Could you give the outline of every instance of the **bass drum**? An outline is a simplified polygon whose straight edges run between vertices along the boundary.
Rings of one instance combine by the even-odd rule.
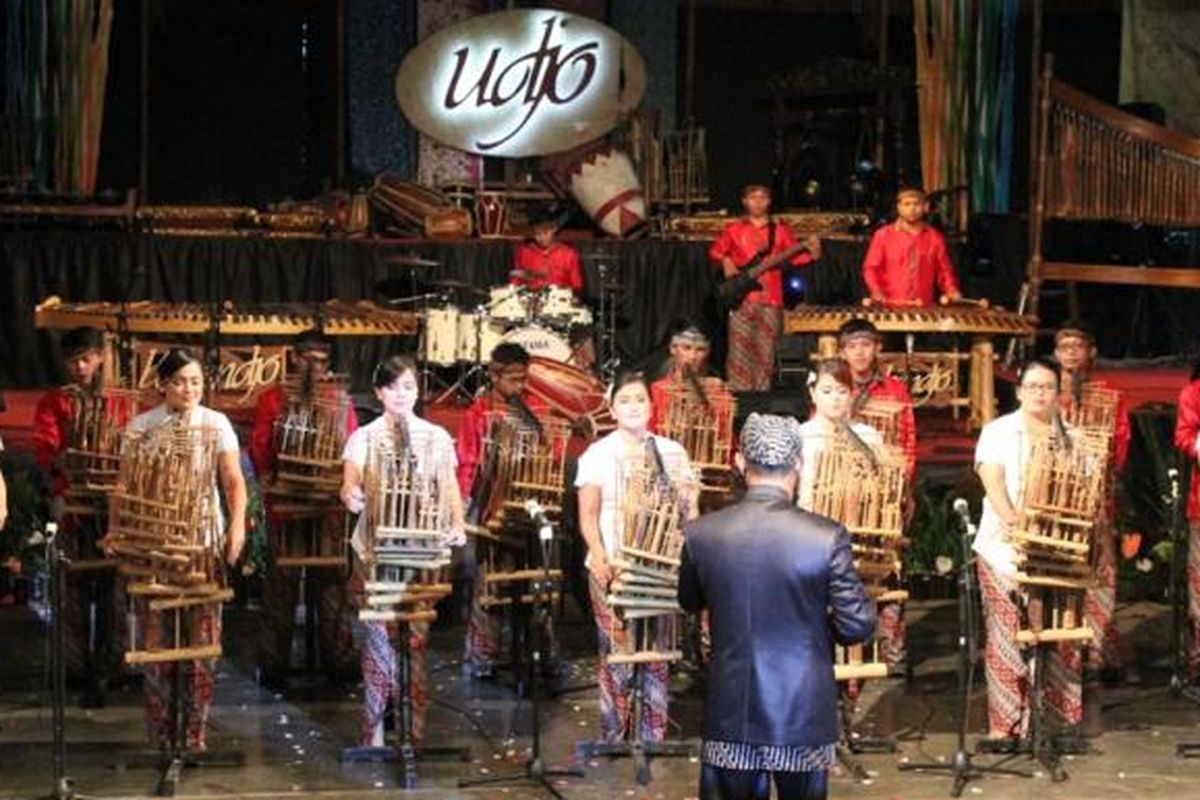
[[[530,355],[564,363],[570,360],[572,352],[569,342],[560,334],[539,325],[529,325],[511,330],[501,338],[500,343],[515,343],[521,345]]]
[[[616,428],[616,422],[609,409],[606,399],[606,387],[596,376],[565,363],[535,356],[531,358],[527,389],[546,403],[554,412],[567,419],[580,431],[586,433],[586,438],[593,438],[611,431]]]
[[[460,314],[457,321],[457,358],[459,362],[489,363],[492,350],[503,340],[504,328],[503,323],[480,314]]]
[[[442,308],[431,308],[425,314],[425,336],[421,357],[425,362],[440,366],[450,366],[456,364],[456,355],[458,335],[458,321],[461,313],[456,306],[450,305]]]

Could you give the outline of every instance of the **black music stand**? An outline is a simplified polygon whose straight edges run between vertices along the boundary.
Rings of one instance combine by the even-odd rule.
[[[558,800],[564,800],[563,796],[548,779],[555,777],[584,777],[584,770],[576,768],[546,768],[541,753],[541,734],[539,692],[539,672],[541,664],[541,637],[535,633],[530,639],[533,643],[532,656],[529,663],[529,693],[532,709],[531,754],[520,771],[509,774],[459,780],[458,788],[469,788],[481,786],[520,785],[531,783],[542,788]],[[539,535],[543,580],[532,585],[535,598],[535,614],[538,620],[538,627],[543,630],[550,624],[553,601],[553,582],[551,577],[550,546],[553,536],[553,528],[540,510],[531,514],[539,524]]]
[[[990,774],[999,774],[1030,778],[1032,773],[1003,767],[1008,758],[995,765],[975,765],[965,743],[969,723],[969,709],[976,667],[979,659],[978,638],[979,625],[975,600],[974,562],[971,545],[975,534],[975,528],[968,516],[964,501],[956,501],[955,508],[962,521],[962,534],[960,540],[960,553],[958,605],[959,624],[957,670],[958,692],[956,698],[957,747],[949,762],[913,762],[899,764],[899,770],[926,773],[949,773],[953,779],[950,792],[950,797],[959,798],[968,782]]]
[[[648,785],[652,779],[650,759],[656,757],[676,758],[695,756],[697,749],[694,743],[682,740],[645,741],[642,737],[642,718],[644,706],[643,676],[646,664],[642,662],[632,663],[630,694],[630,729],[627,739],[618,742],[588,741],[577,743],[576,748],[581,758],[586,759],[598,757],[630,757],[634,762],[636,782],[640,785]],[[649,623],[648,619],[632,619],[634,625]]]
[[[399,700],[396,723],[400,739],[396,746],[360,746],[343,749],[341,763],[386,763],[399,762],[401,766],[401,781],[403,789],[417,789],[419,781],[417,767],[419,761],[446,760],[467,762],[470,756],[468,748],[456,747],[416,747],[413,735],[413,711],[411,694],[412,680],[411,667],[410,622],[399,620],[394,644],[397,661],[396,680],[397,686],[396,695]]]

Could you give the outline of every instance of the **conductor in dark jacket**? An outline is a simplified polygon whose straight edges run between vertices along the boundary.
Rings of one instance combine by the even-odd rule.
[[[853,565],[849,535],[839,523],[798,509],[794,504],[802,439],[796,419],[751,413],[741,435],[737,466],[744,472],[748,490],[743,501],[696,520],[686,528],[678,593],[679,604],[688,611],[709,610],[712,645],[705,710],[703,761],[700,792],[702,800],[737,800],[766,795],[768,776],[773,777],[780,800],[827,797],[827,773],[834,760],[839,727],[832,654],[834,643],[851,644],[866,640],[875,632],[875,610]]]

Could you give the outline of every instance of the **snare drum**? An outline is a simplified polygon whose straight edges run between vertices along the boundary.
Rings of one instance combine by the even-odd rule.
[[[489,315],[494,319],[509,322],[525,322],[529,314],[529,295],[518,286],[510,285],[491,288],[488,306]]]
[[[459,315],[457,322],[457,340],[456,355],[459,362],[489,363],[492,350],[501,342],[505,329],[503,323],[482,313],[464,314]]]
[[[519,344],[527,350],[530,355],[564,363],[568,361],[572,354],[571,348],[566,338],[555,332],[539,325],[528,325],[510,331],[501,338],[501,343],[513,342]]]
[[[458,320],[461,315],[459,309],[452,304],[441,308],[432,308],[427,311],[425,317],[425,337],[423,351],[421,355],[424,361],[439,366],[450,366],[456,363],[456,354],[458,334]]]

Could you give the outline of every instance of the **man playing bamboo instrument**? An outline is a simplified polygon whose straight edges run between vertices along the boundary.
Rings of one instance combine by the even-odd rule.
[[[1123,396],[1118,392],[1113,428],[1107,432],[1112,438],[1112,463],[1114,478],[1107,483],[1105,501],[1097,528],[1098,553],[1095,585],[1086,593],[1085,614],[1089,625],[1095,632],[1094,640],[1087,650],[1087,669],[1094,672],[1124,672],[1125,680],[1138,683],[1138,674],[1132,653],[1120,638],[1115,622],[1117,579],[1117,532],[1115,526],[1115,507],[1116,475],[1122,470],[1127,460],[1131,437],[1128,409]],[[1060,410],[1066,419],[1075,420],[1085,402],[1084,385],[1095,386],[1114,392],[1114,388],[1103,381],[1093,379],[1091,374],[1096,354],[1095,339],[1088,325],[1080,320],[1067,320],[1056,333],[1054,355],[1062,369],[1062,384],[1060,392]]]
[[[687,380],[688,376],[703,377],[707,374],[709,355],[711,351],[709,337],[694,324],[685,323],[672,336],[669,347],[669,359],[664,376],[652,383],[650,388],[651,404],[651,430],[657,432],[657,427],[665,420],[670,400],[670,388]]]
[[[63,335],[60,346],[69,382],[44,394],[39,400],[34,415],[34,452],[39,467],[49,480],[52,495],[51,514],[62,527],[65,556],[72,561],[96,559],[101,555],[94,545],[106,530],[102,507],[97,515],[67,513],[66,501],[70,480],[62,462],[69,448],[81,446],[73,440],[77,411],[82,408],[112,411],[105,400],[100,405],[80,403],[81,398],[99,398],[102,386],[105,345],[100,331],[82,327],[70,330]],[[65,658],[69,677],[83,677],[85,687],[81,703],[85,707],[103,706],[105,678],[117,667],[119,634],[123,621],[123,599],[116,593],[113,570],[87,570],[68,574],[64,595]],[[112,421],[122,427],[129,419],[119,419]]]
[[[855,388],[851,402],[850,415],[852,421],[874,423],[862,418],[874,400],[877,405],[886,403],[895,406],[894,426],[872,425],[883,434],[886,442],[899,448],[904,455],[907,477],[910,483],[915,479],[916,455],[916,426],[912,398],[904,382],[882,371],[879,360],[883,339],[873,323],[864,319],[850,319],[839,329],[839,354],[850,367]],[[890,665],[904,665],[906,657],[906,633],[902,603],[887,603],[880,608],[880,626],[879,635],[883,659]]]
[[[954,268],[950,262],[944,236],[924,220],[926,209],[926,196],[923,190],[916,188],[903,188],[896,195],[897,220],[877,229],[872,236],[862,267],[862,275],[872,303],[893,306],[930,306],[938,300],[933,290],[938,289],[943,297],[952,302],[962,298]]]

